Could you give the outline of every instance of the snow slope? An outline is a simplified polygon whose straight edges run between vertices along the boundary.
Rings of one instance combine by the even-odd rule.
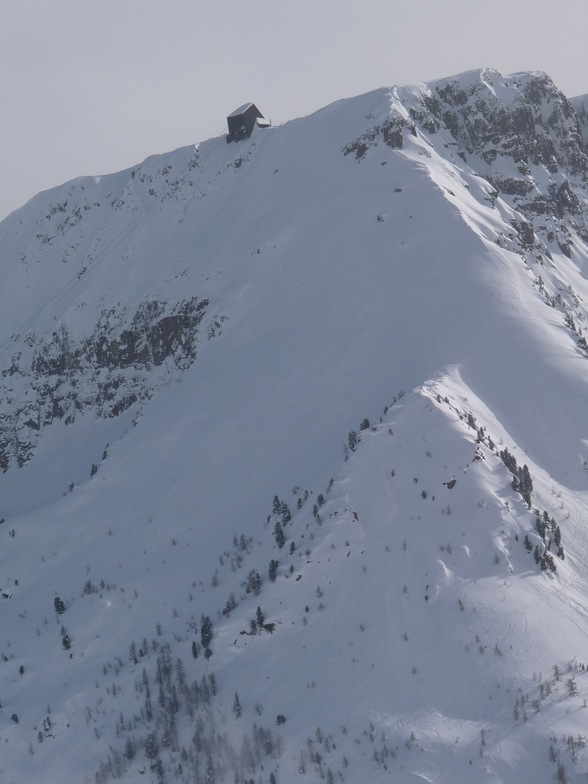
[[[543,73],[505,77],[486,69],[426,85],[377,90],[231,145],[221,138],[150,159],[132,170],[99,178],[81,178],[34,199],[0,224],[0,293],[2,500],[1,546],[4,629],[0,725],[5,781],[319,781],[528,781],[579,780],[588,770],[585,742],[586,535],[582,524],[588,486],[587,384],[585,341],[588,253],[586,159],[579,116]],[[533,478],[528,498],[513,486],[512,459]],[[213,620],[212,642],[202,633],[203,615]]]

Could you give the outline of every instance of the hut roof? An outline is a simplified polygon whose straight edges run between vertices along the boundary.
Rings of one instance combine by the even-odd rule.
[[[228,117],[232,117],[237,116],[242,114],[249,108],[254,105],[252,102],[247,102],[229,114]]]

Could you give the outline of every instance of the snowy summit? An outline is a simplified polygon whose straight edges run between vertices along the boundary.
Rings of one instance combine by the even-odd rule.
[[[1,781],[258,784],[334,782],[579,783],[588,775],[588,584],[586,512],[588,504],[588,97],[567,100],[544,72],[504,75],[484,68],[424,85],[382,89],[337,103],[285,125],[211,140],[149,159],[132,169],[98,178],[83,177],[39,195],[0,223],[0,535],[3,638],[0,647]]]

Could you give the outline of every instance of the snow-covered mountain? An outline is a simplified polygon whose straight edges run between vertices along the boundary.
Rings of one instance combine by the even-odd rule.
[[[232,144],[222,137],[156,157],[117,175],[81,178],[39,195],[0,224],[0,516],[2,642],[0,646],[0,780],[8,782],[319,782],[577,782],[588,773],[587,568],[588,432],[588,97],[568,100],[543,72],[503,76],[486,68],[419,86],[376,90]]]

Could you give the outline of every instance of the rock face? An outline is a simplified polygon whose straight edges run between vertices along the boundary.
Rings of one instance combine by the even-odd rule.
[[[544,166],[551,175],[562,169],[573,176],[585,172],[586,160],[577,118],[569,102],[545,74],[526,74],[505,78],[492,71],[483,71],[470,85],[464,86],[463,81],[442,81],[432,86],[431,98],[425,102],[433,117],[448,128],[455,139],[467,153],[480,156],[489,167],[499,158],[509,158],[522,169],[523,181],[528,182],[528,166]]]
[[[465,90],[456,83],[438,84],[434,90],[440,98],[437,102],[433,97],[430,108],[437,118],[441,117],[464,152],[480,159],[487,166],[479,166],[480,170],[501,194],[511,196],[519,209],[530,218],[540,216],[573,220],[580,211],[580,199],[574,186],[575,177],[586,183],[587,159],[578,120],[569,102],[545,74],[526,74],[505,79],[495,72],[481,73],[480,82]],[[586,236],[585,222],[575,222],[579,230]],[[509,175],[513,163],[517,170]]]
[[[569,253],[573,231],[584,239],[588,239],[588,226],[585,215],[588,162],[587,146],[588,132],[588,113],[585,100],[580,98],[570,102],[546,74],[540,72],[515,74],[506,78],[493,69],[484,69],[430,83],[418,89],[394,88],[392,92],[394,115],[387,125],[421,134],[442,155],[460,159],[495,187],[497,196],[503,197],[529,219],[520,236],[524,245],[533,245],[535,233],[548,242],[558,239],[560,246]],[[388,129],[376,127],[346,147],[344,153],[354,152],[359,159],[366,154],[369,146]]]
[[[586,219],[586,186],[588,182],[588,159],[580,119],[569,101],[545,73],[524,73],[505,78],[495,71],[485,70],[466,88],[457,81],[442,81],[433,86],[428,108],[439,122],[443,121],[460,147],[462,156],[529,220],[520,234],[524,245],[531,246],[534,232],[539,236],[538,249],[548,253],[547,244],[556,238],[561,249],[569,256],[574,231],[585,241],[588,237],[588,225]]]
[[[588,95],[580,96],[571,99],[570,103],[576,113],[579,122],[585,150],[588,150]]]
[[[98,417],[116,417],[136,403],[150,398],[153,393],[189,367],[196,359],[199,327],[209,302],[195,298],[170,306],[157,300],[145,301],[130,315],[113,309],[103,312],[92,333],[82,338],[71,334],[63,323],[49,335],[38,338],[31,334],[27,339],[29,351],[13,354],[11,365],[3,370],[0,394],[5,402],[12,401],[16,381],[27,388],[26,399],[5,407],[0,416],[0,467],[5,471],[13,460],[21,466],[30,458],[39,432],[59,419],[70,425],[79,413],[91,411]],[[156,370],[166,363],[167,379],[158,377]]]

